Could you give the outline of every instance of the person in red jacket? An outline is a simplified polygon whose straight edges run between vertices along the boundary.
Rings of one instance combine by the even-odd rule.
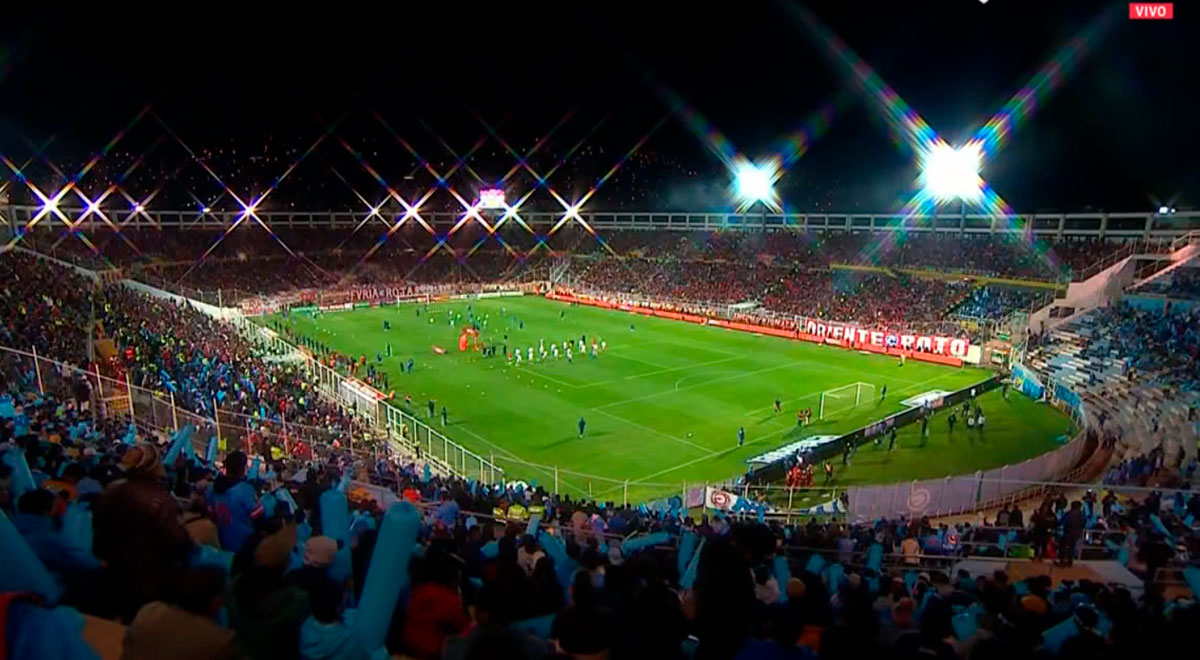
[[[418,575],[408,606],[403,626],[402,637],[407,654],[419,660],[430,660],[441,658],[446,639],[465,632],[470,622],[465,612],[459,588],[459,571],[454,558],[441,553],[433,553],[427,558],[426,573],[423,580]]]

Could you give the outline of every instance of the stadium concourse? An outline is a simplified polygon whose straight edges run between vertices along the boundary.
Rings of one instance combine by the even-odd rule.
[[[1186,312],[1160,313],[1127,302],[1094,312],[1034,340],[1028,380],[1073,387],[1095,417],[1087,441],[1116,455],[1098,492],[1075,487],[1037,491],[1034,499],[943,522],[891,516],[850,525],[833,518],[747,519],[726,513],[690,514],[674,502],[664,509],[583,501],[535,487],[491,485],[437,473],[416,456],[384,444],[363,422],[320,397],[310,375],[254,346],[223,322],[17,251],[0,256],[5,315],[0,336],[7,347],[31,347],[39,354],[3,352],[0,554],[7,650],[12,657],[294,657],[535,658],[998,657],[1124,657],[1189,647],[1200,610],[1179,596],[1200,587],[1200,570],[1190,564],[1199,548],[1200,496],[1188,492],[1195,473],[1194,444],[1179,442],[1196,416],[1198,322]],[[993,317],[1027,301],[934,278],[898,279],[874,271],[845,290],[830,271],[787,270],[781,284],[774,266],[723,270],[710,259],[660,259],[584,260],[578,276],[593,287],[630,286],[640,295],[729,302],[775,290],[778,302],[802,294],[835,314],[916,324],[941,322],[961,304]],[[279,291],[282,286],[329,284],[350,259],[334,254],[307,279],[304,263],[259,258],[253,240],[235,267],[193,271],[197,288]],[[171,393],[182,419],[147,421],[141,387]],[[475,278],[501,278],[513,264],[489,255],[469,262]],[[721,235],[708,256],[737,261],[739,237]],[[995,273],[1019,274],[1024,267],[992,255],[974,264]],[[930,242],[930,255],[972,253],[977,247]],[[1195,288],[1186,272],[1160,289],[1184,296]],[[465,277],[467,269],[433,266],[421,277]],[[208,427],[215,408],[222,429],[245,427],[234,439]],[[127,388],[133,410],[113,404],[113,389]],[[195,246],[169,240],[164,261]],[[109,339],[117,360],[90,359]],[[910,254],[908,265],[939,258]]]

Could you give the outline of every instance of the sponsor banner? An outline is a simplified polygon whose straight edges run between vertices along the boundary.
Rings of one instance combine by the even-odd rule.
[[[352,304],[352,309],[360,309],[369,308],[372,304],[368,302],[357,302]]]
[[[786,458],[792,457],[801,452],[812,450],[825,446],[836,441],[841,436],[831,435],[819,435],[808,437],[749,459],[745,462],[752,464],[767,464],[782,460]]]
[[[1035,400],[1039,400],[1045,395],[1045,387],[1041,381],[1032,370],[1020,363],[1014,363],[1012,370],[1012,384],[1014,388]]]
[[[793,513],[800,515],[828,515],[845,513],[845,508],[841,501],[836,498],[825,503],[805,509],[799,510]]]
[[[731,513],[747,513],[769,512],[773,510],[767,505],[754,502],[728,491],[711,487],[705,487],[705,507]]]
[[[711,487],[706,487],[704,504],[705,508],[715,509],[723,511],[732,511],[740,499],[739,496],[731,492]]]
[[[980,506],[1010,497],[1030,487],[1029,482],[1056,481],[1072,468],[1079,459],[1085,441],[1081,435],[1059,449],[1029,459],[1020,463],[973,474],[921,481],[868,486],[852,486],[848,489],[850,522],[866,522],[881,518],[892,518],[903,516],[913,519],[925,516],[948,515],[972,511]]]
[[[881,330],[844,323],[807,319],[804,324],[804,332],[810,335],[847,344],[850,348],[875,347],[897,348],[903,351],[911,351],[941,355],[949,355],[961,359],[966,357],[970,346],[966,339],[934,335],[914,334]]]
[[[934,409],[938,409],[942,407],[945,395],[946,396],[952,393],[940,389],[926,392],[922,394],[911,397],[902,401],[902,405],[912,408],[927,407]]]
[[[473,293],[451,296],[450,298],[454,300],[475,299],[482,299],[523,296],[525,292],[513,290],[507,291],[500,291]]]
[[[782,327],[749,322],[729,320],[691,313],[671,311],[656,307],[654,303],[630,303],[587,296],[550,292],[545,295],[549,299],[618,310],[644,315],[684,321],[746,332],[837,346],[854,350],[865,351],[952,366],[961,366],[972,359],[976,363],[981,359],[982,351],[961,338],[867,329],[852,325],[808,319],[800,319],[796,328]]]

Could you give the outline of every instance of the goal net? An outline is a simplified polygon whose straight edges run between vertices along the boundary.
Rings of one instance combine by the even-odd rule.
[[[875,386],[869,383],[857,382],[852,384],[825,391],[821,393],[818,418],[823,419],[834,414],[859,407],[873,401],[875,394]]]

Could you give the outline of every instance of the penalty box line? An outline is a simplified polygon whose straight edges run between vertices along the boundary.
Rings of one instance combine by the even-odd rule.
[[[700,457],[629,482],[629,485],[643,485],[646,480],[676,471],[692,465],[715,457],[721,454],[736,450],[739,447],[731,447],[713,451],[709,455]],[[947,372],[938,376],[898,389],[897,394],[918,389],[923,386],[946,377],[953,372]],[[789,426],[783,428],[747,441],[744,446],[754,445],[786,432],[795,427]],[[820,394],[818,391],[792,401],[804,400]]]
[[[703,452],[712,452],[711,448],[694,443],[640,424],[619,416],[597,408],[592,408],[591,410],[611,418],[615,420],[643,430],[700,450]]]
[[[717,383],[746,377],[777,370],[794,367],[812,362],[808,360],[798,360],[757,370],[743,372],[733,375],[713,379],[683,388],[663,390],[642,396],[615,402],[611,402],[598,407],[605,409],[648,399],[703,387]]]
[[[501,457],[521,464],[548,476],[553,480],[554,476],[553,471],[534,463],[525,460],[504,447],[491,441],[479,434],[461,425],[456,425],[456,429],[461,430],[487,445],[492,447],[497,450]],[[578,486],[560,477],[558,481],[582,493],[586,491]]]

